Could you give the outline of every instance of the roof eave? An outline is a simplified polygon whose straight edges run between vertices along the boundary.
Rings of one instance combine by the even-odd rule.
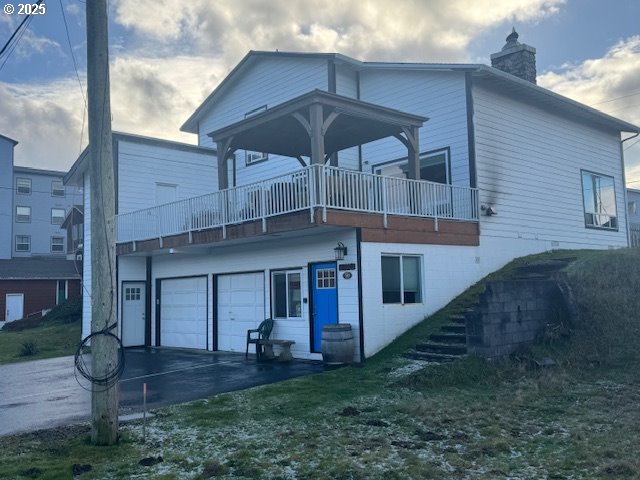
[[[541,95],[545,95],[566,107],[577,108],[602,123],[620,132],[640,133],[640,127],[614,117],[574,100],[520,78],[497,69],[486,65],[479,65],[475,71],[477,75],[481,77],[488,76],[496,77],[511,82],[515,85],[524,88]]]

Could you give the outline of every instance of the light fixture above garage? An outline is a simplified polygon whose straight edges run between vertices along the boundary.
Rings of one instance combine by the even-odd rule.
[[[347,254],[347,248],[342,242],[338,242],[337,246],[334,249],[335,254],[335,258],[337,261],[341,260],[345,259],[344,258]]]

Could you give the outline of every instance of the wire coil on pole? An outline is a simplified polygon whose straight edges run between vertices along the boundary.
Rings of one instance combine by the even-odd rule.
[[[75,367],[75,371],[90,382],[92,385],[102,387],[106,390],[111,388],[117,384],[124,371],[125,365],[125,355],[123,345],[121,339],[112,332],[116,327],[118,323],[114,323],[101,330],[92,333],[84,338],[76,350],[74,358]],[[118,356],[115,366],[109,370],[102,376],[96,376],[92,375],[91,368],[86,362],[83,353],[85,347],[87,347],[91,339],[101,335],[112,337],[118,344]]]

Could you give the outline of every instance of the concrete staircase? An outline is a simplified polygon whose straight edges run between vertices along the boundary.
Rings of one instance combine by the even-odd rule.
[[[466,319],[464,314],[453,314],[448,317],[448,323],[442,326],[439,333],[431,334],[428,341],[416,345],[415,350],[406,353],[405,357],[413,359],[437,363],[449,362],[466,356],[467,352],[466,340]]]

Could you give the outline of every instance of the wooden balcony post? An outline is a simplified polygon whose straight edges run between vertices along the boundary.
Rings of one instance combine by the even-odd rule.
[[[323,116],[323,108],[319,103],[315,103],[310,106],[310,129],[311,151],[311,164],[325,165],[325,151],[324,140],[323,125],[324,121]]]

